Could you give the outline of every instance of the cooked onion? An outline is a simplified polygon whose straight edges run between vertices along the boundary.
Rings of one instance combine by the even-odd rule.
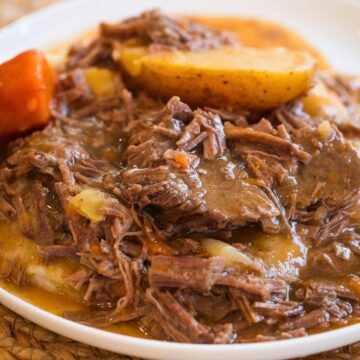
[[[81,215],[86,218],[95,223],[104,220],[104,215],[99,211],[104,204],[107,198],[105,193],[99,190],[93,189],[85,189],[75,196],[69,201],[69,205],[76,211]]]
[[[210,256],[219,256],[224,258],[229,264],[233,264],[238,263],[250,267],[255,268],[259,271],[259,263],[250,258],[250,257],[233,246],[226,243],[222,241],[209,238],[205,238],[202,242],[203,247]]]

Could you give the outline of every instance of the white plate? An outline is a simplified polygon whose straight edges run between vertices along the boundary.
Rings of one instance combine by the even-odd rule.
[[[349,72],[360,73],[360,3],[356,1],[320,0],[212,0],[203,1],[185,0],[180,1],[160,0],[133,0],[124,2],[120,0],[77,0],[66,1],[26,17],[0,31],[0,61],[9,58],[21,50],[34,47],[46,48],[64,40],[68,40],[102,20],[116,20],[136,14],[145,9],[158,7],[168,12],[189,13],[204,13],[253,16],[273,20],[289,26],[300,33],[325,54],[338,69]],[[77,324],[46,312],[29,304],[0,288],[0,301],[6,306],[32,321],[60,334],[88,344],[112,351],[146,358],[170,360],[182,360],[186,359],[209,360],[227,359],[278,360],[307,355],[332,349],[360,340],[360,324],[303,338],[266,343],[227,345],[202,345],[169,343],[135,338],[111,333]]]

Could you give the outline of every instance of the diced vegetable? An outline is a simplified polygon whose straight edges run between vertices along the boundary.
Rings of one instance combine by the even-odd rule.
[[[196,156],[195,155],[187,154],[181,152],[177,152],[174,157],[175,162],[179,164],[181,167],[186,168],[190,167],[195,158],[196,160]]]
[[[244,265],[248,267],[253,267],[259,270],[259,264],[253,260],[247,255],[242,252],[236,248],[222,241],[208,238],[202,240],[202,245],[205,251],[211,256],[219,256],[224,258],[228,264],[236,264],[236,263]]]
[[[169,149],[164,153],[164,159],[173,161],[178,166],[182,168],[186,169],[190,168],[197,159],[197,156],[193,154],[189,154],[181,151],[177,151]]]
[[[55,74],[42,53],[35,50],[29,50],[0,65],[0,137],[11,136],[45,124],[47,123],[50,117],[50,102],[52,98],[55,86]]]
[[[323,82],[317,80],[316,86],[310,90],[308,94],[302,99],[304,110],[308,114],[313,117],[317,117],[332,121],[340,121],[349,117],[348,113],[346,108],[337,95],[326,87]]]
[[[324,121],[319,125],[318,130],[321,135],[325,140],[330,139],[332,134],[333,134],[333,130],[329,122],[328,121]]]
[[[118,55],[122,66],[135,83],[152,93],[167,99],[176,93],[181,99],[195,106],[230,107],[237,109],[262,110],[271,109],[304,93],[311,85],[316,67],[313,59],[306,53],[277,48],[268,49],[236,48],[227,48],[196,52],[168,51],[150,53],[144,48],[126,48]]]
[[[107,195],[100,190],[92,189],[87,189],[82,191],[71,199],[69,202],[69,206],[71,207],[81,215],[95,223],[102,221],[104,219],[104,215],[101,213],[100,209],[104,206],[107,199]]]
[[[82,70],[84,71],[84,75],[87,81],[92,92],[99,97],[103,97],[113,95],[116,89],[115,79],[116,77],[116,73],[110,70],[100,68],[93,67]]]

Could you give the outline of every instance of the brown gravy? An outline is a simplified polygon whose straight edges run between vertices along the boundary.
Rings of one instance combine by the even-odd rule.
[[[264,47],[283,47],[295,50],[305,51],[311,54],[317,61],[320,69],[329,69],[329,61],[310,44],[295,32],[281,25],[274,23],[268,21],[250,18],[232,17],[202,16],[191,16],[190,19],[201,24],[217,29],[232,32],[238,35],[242,45],[249,47],[263,48]]]

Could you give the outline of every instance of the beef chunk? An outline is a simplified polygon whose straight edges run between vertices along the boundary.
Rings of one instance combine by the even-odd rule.
[[[303,106],[300,100],[299,102],[295,102],[288,104],[286,104],[275,110],[273,114],[273,119],[281,124],[285,128],[287,132],[292,133],[304,127],[316,127],[321,123],[321,119],[315,118],[310,117],[308,114],[303,112]]]
[[[55,258],[65,258],[76,257],[78,251],[77,247],[73,246],[59,245],[49,245],[47,246],[39,246],[38,250],[39,254],[43,259],[47,260]]]
[[[209,327],[198,322],[175,298],[170,292],[161,292],[156,290],[148,289],[146,295],[152,305],[153,305],[159,316],[159,325],[163,328],[164,332],[170,340],[181,342],[197,342],[195,343],[209,342],[212,338]]]
[[[136,40],[146,44],[150,44],[152,50],[161,49],[176,49],[196,51],[228,45],[232,45],[236,44],[236,39],[233,35],[222,32],[217,32],[206,27],[192,23],[185,19],[179,20],[175,20],[162,14],[155,10],[142,13],[139,17],[130,18],[116,25],[106,24],[102,24],[100,29],[102,37],[108,39],[112,39],[124,41],[137,39]]]
[[[102,23],[100,26],[100,36],[87,44],[76,44],[71,47],[68,55],[67,68],[72,69],[94,66],[106,67],[116,69],[117,65],[113,58],[113,51],[117,49],[119,45],[125,42],[148,45],[150,51],[169,50],[179,49],[196,51],[232,45],[235,46],[239,43],[236,36],[229,33],[216,31],[201,25],[193,23],[185,19],[176,20],[162,14],[158,10],[153,10],[142,13],[139,17],[129,18],[117,24]]]
[[[234,126],[227,122],[225,128],[227,138],[234,140],[236,140],[236,146],[241,148],[236,152],[242,152],[241,146],[249,147],[255,150],[264,150],[269,153],[275,155],[288,158],[294,156],[303,162],[307,162],[310,158],[309,154],[301,150],[297,145],[278,137],[268,133],[268,131],[263,131],[255,130],[252,128],[243,128]]]
[[[261,278],[249,275],[250,276],[238,276],[230,274],[226,276],[219,279],[217,284],[221,285],[228,286],[241,290],[247,293],[260,296],[263,300],[270,299],[273,294],[283,297],[285,297],[287,292],[288,287],[285,281],[278,279],[271,279]]]
[[[225,318],[230,314],[236,309],[231,299],[228,295],[227,289],[216,286],[218,287],[213,287],[211,292],[203,293],[195,291],[190,291],[185,289],[180,292],[178,292],[178,296],[187,307],[194,310],[199,316],[204,318],[213,322],[218,322]]]
[[[312,271],[316,271],[320,275],[327,275],[332,276],[337,275],[341,276],[345,273],[357,273],[360,269],[359,258],[355,255],[351,249],[343,244],[338,240],[332,239],[333,240],[329,245],[321,246],[311,249],[308,254],[308,264],[306,273],[310,273]]]
[[[11,282],[18,286],[22,286],[27,284],[29,279],[28,278],[25,265],[17,258],[12,259],[0,259],[0,278]]]
[[[231,324],[216,326],[212,328],[197,321],[183,305],[169,292],[161,292],[157,290],[148,289],[146,295],[156,312],[155,316],[157,325],[162,328],[162,332],[169,340],[181,342],[210,343],[230,343],[233,339],[233,328]]]
[[[280,325],[279,329],[285,331],[289,330],[293,330],[301,328],[308,329],[317,326],[326,326],[329,321],[329,314],[325,310],[319,309],[311,312],[305,315],[290,321],[288,321]]]
[[[297,302],[291,301],[283,301],[279,302],[255,302],[253,305],[254,310],[263,315],[274,318],[286,318],[296,316],[304,312],[303,308],[304,307]]]
[[[199,176],[203,189],[206,191],[203,198],[208,209],[215,209],[226,218],[226,227],[237,226],[241,226],[250,223],[260,222],[263,226],[264,231],[271,232],[278,232],[281,228],[279,221],[280,210],[265,190],[265,189],[251,182],[244,173],[244,171],[236,166],[236,160],[232,163],[220,160],[219,162],[203,161],[200,165]],[[234,178],[229,179],[226,174],[218,171],[219,168],[225,168],[229,166],[234,167],[232,171]],[[240,179],[245,175],[247,178]]]
[[[66,311],[63,316],[67,319],[78,322],[85,325],[101,327],[108,326],[112,324],[122,322],[126,322],[137,319],[147,314],[149,309],[148,307],[144,307],[132,311],[128,311],[118,312],[114,311],[109,313],[105,311]]]
[[[150,206],[155,206],[157,210],[154,214],[158,221],[172,231],[204,231],[210,229],[220,229],[243,225],[249,222],[273,221],[276,227],[279,221],[275,218],[280,214],[279,210],[262,189],[243,180],[237,178],[229,180],[210,165],[206,167],[206,173],[200,175],[195,172],[188,174],[177,173],[166,166],[148,169],[134,169],[125,171],[121,177],[121,188],[125,198],[132,203],[138,203],[141,207]]]
[[[225,148],[225,136],[222,123],[220,117],[216,114],[199,110],[194,113],[194,118],[190,124],[186,127],[182,136],[177,142],[177,146],[181,149],[187,150],[191,150],[201,143],[203,144],[203,158],[210,160],[223,155]]]
[[[225,266],[225,262],[223,258],[218,258],[214,257],[209,259],[205,259],[198,257],[191,256],[185,257],[156,256],[152,258],[152,264],[149,273],[150,286],[155,288],[159,287],[192,288],[208,292],[220,277]]]
[[[145,115],[127,128],[130,146],[127,151],[127,164],[134,168],[125,170],[120,176],[120,190],[127,201],[150,211],[160,225],[170,232],[204,231],[235,227],[250,223],[260,222],[266,231],[277,232],[281,229],[278,218],[280,210],[265,190],[247,180],[248,175],[241,162],[231,159],[231,154],[225,152],[225,142],[222,122],[217,114],[198,110],[193,112],[177,98],[172,98],[162,110]],[[198,146],[202,144],[202,156]],[[195,150],[198,154],[188,153]],[[183,149],[180,153],[176,148]],[[219,172],[219,168],[225,170]]]
[[[187,202],[189,198],[189,189],[187,185],[182,179],[177,177],[172,172],[168,166],[159,166],[159,167],[144,169],[133,169],[125,171],[121,177],[121,188],[125,197],[131,202],[139,204],[142,208],[150,204],[166,210],[178,207]],[[190,204],[188,208],[192,208]]]
[[[244,160],[247,165],[252,176],[258,179],[268,186],[281,183],[289,177],[296,173],[298,164],[300,162],[306,165],[311,157],[307,152],[302,150],[300,146],[294,144],[281,127],[276,131],[267,120],[263,119],[251,127],[242,128],[234,126],[229,123],[225,123],[225,131],[232,150],[236,157]]]
[[[304,302],[308,306],[314,307],[325,310],[327,312],[330,323],[335,325],[346,324],[352,316],[354,304],[358,303],[359,299],[358,295],[353,290],[351,286],[351,281],[349,278],[343,285],[342,283],[326,279],[319,279],[317,280],[311,280],[302,284],[296,292],[296,296]],[[356,277],[352,281],[358,284],[358,280]]]
[[[325,201],[335,206],[342,206],[345,200],[356,192],[360,184],[360,179],[357,173],[360,164],[360,160],[357,151],[347,144],[342,136],[335,127],[330,127],[328,138],[324,138],[318,129],[303,128],[294,135],[294,141],[301,144],[305,150],[313,156],[307,165],[300,166],[296,175],[296,182],[292,181],[283,182],[279,188],[278,192],[284,204],[288,204],[291,200],[292,194],[296,195],[296,207],[303,209],[321,201]]]
[[[71,46],[68,55],[67,64],[67,68],[74,69],[84,67],[96,66],[109,67],[114,67],[114,62],[112,56],[113,47],[111,41],[105,38],[99,38],[95,39],[88,44],[78,44]]]
[[[312,280],[307,282],[305,288],[300,288],[297,292],[297,296],[309,300],[313,300],[317,298],[328,297],[333,299],[338,298],[353,300],[357,301],[359,298],[357,294],[352,291],[349,287],[343,284],[339,283],[329,280]]]

